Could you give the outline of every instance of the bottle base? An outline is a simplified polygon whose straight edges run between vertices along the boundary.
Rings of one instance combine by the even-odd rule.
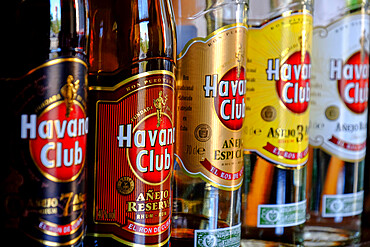
[[[184,247],[195,246],[194,243],[194,239],[193,237],[185,238],[177,238],[171,237],[170,242],[171,242],[171,246],[178,247]]]
[[[252,243],[271,243],[271,245],[265,245],[268,246],[303,246],[303,231],[304,227],[302,224],[297,226],[280,228],[261,228],[253,226],[245,226],[247,225],[242,226],[242,240],[247,240],[247,241],[251,240],[255,241]]]
[[[306,226],[304,230],[304,246],[321,246],[325,247],[330,246],[344,246],[357,243],[360,241],[360,231],[353,232],[346,230],[329,227],[311,226]]]
[[[260,240],[248,239],[243,239],[245,240],[241,240],[241,247],[295,247],[300,246],[302,245],[297,245],[291,244],[281,243],[269,241]]]

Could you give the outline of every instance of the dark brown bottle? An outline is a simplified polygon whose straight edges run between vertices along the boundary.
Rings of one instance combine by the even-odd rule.
[[[87,128],[86,100],[87,84],[86,44],[87,26],[87,15],[85,0],[15,0],[6,2],[1,9],[0,20],[4,27],[1,38],[2,42],[0,69],[0,88],[3,93],[0,101],[3,107],[2,114],[2,121],[4,144],[1,149],[1,164],[2,170],[0,176],[0,236],[13,246],[81,246],[85,230],[85,171]]]
[[[89,136],[88,195],[88,216],[87,235],[84,242],[86,246],[132,246],[136,245],[169,246],[172,193],[170,181],[173,167],[173,148],[175,131],[173,122],[174,108],[174,76],[176,48],[172,9],[169,1],[165,0],[100,1],[92,0],[90,6],[91,35],[89,53],[90,66],[89,79],[89,98],[90,128],[92,135]]]

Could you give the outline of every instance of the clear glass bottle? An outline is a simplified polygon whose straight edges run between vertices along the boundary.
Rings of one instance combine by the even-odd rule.
[[[240,246],[240,225],[241,189],[243,169],[242,155],[241,128],[244,117],[245,71],[246,60],[245,51],[247,30],[246,25],[247,1],[217,0],[173,0],[177,29],[178,54],[177,59],[177,89],[176,129],[177,133],[176,154],[177,162],[174,169],[174,203],[172,219],[172,229],[171,244],[178,247],[185,246]]]
[[[364,170],[364,200],[363,211],[361,215],[361,241],[366,243],[370,241],[370,178],[369,180],[370,172],[370,166],[366,165],[365,165]],[[367,147],[365,158],[365,164],[368,164],[369,164],[370,160],[370,149],[368,148]],[[367,126],[368,130],[369,128],[369,123],[370,125],[369,117],[369,113],[368,111]],[[369,139],[369,135],[370,135],[369,131],[367,131],[367,139]]]
[[[274,1],[250,1],[248,48],[246,108],[246,119],[244,123],[243,132],[245,175],[245,182],[243,188],[242,213],[242,246],[250,246],[254,244],[268,245],[272,243],[279,243],[297,245],[303,245],[303,228],[306,217],[305,183],[308,143],[309,101],[311,57],[311,40],[312,24],[311,1],[280,0]]]
[[[307,178],[307,187],[308,209],[309,216],[305,230],[305,240],[308,246],[325,246],[351,244],[360,241],[361,213],[363,209],[364,197],[364,173],[366,146],[367,127],[369,48],[369,1],[344,1],[316,1],[314,7],[313,63],[312,68],[312,78],[310,128],[310,159],[308,163]]]

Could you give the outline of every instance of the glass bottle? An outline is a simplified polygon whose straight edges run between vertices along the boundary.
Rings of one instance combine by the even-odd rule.
[[[240,246],[240,223],[241,189],[243,170],[241,134],[242,123],[245,117],[244,109],[246,50],[246,40],[247,30],[246,25],[247,1],[217,0],[195,0],[189,1],[173,0],[177,29],[178,53],[177,60],[176,107],[176,161],[174,169],[174,203],[172,221],[172,229],[171,244],[178,247],[185,246]]]
[[[358,242],[360,237],[361,217],[364,200],[364,173],[366,146],[369,63],[369,10],[368,1],[317,1],[314,6],[315,12],[313,43],[312,87],[311,96],[312,101],[310,119],[310,159],[308,163],[307,178],[307,192],[309,217],[305,231],[305,240],[308,245],[317,245],[326,246],[336,244],[349,244]]]
[[[364,170],[364,198],[363,211],[361,215],[361,239],[360,241],[364,243],[370,241],[370,181],[369,177],[370,173],[370,166],[366,165],[365,165]],[[365,164],[368,164],[369,164],[370,160],[370,149],[367,148],[365,158]],[[369,117],[369,113],[368,111],[367,125],[367,129],[369,129],[369,123],[370,125]],[[367,130],[367,137],[368,139],[370,134]]]
[[[0,19],[4,26],[2,30],[2,48],[0,66],[0,87],[3,94],[1,100],[3,107],[3,137],[6,143],[1,149],[2,163],[2,171],[0,177],[0,235],[6,245],[35,247],[42,246],[81,246],[85,230],[85,171],[87,128],[88,119],[86,109],[87,85],[86,40],[88,27],[86,2],[82,0],[61,0],[57,1],[39,0],[17,0],[4,3]]]
[[[310,77],[311,59],[311,37],[312,26],[311,1],[280,0],[274,1],[250,1],[249,30],[247,59],[246,119],[244,123],[243,132],[245,175],[245,182],[243,188],[242,213],[242,246],[248,246],[255,244],[280,243],[298,245],[303,245],[303,228],[306,218],[305,182],[306,170],[306,164],[308,157],[308,140]]]
[[[174,110],[174,77],[176,46],[173,13],[169,0],[156,0],[108,1],[92,0],[90,4],[91,31],[89,55],[90,68],[89,75],[89,96],[90,127],[92,135],[89,136],[88,199],[87,235],[84,242],[86,246],[169,246],[172,200],[171,177],[173,166],[173,145],[175,141]]]

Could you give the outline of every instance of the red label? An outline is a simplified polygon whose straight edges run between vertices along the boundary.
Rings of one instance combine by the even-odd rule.
[[[356,151],[364,150],[366,147],[366,141],[363,142],[359,144],[350,143],[340,139],[334,136],[333,136],[329,139],[329,143],[330,142],[340,147],[347,149],[347,150]]]
[[[362,113],[367,109],[369,89],[368,88],[369,66],[369,58],[368,54],[361,54],[359,51],[349,58],[347,62],[342,67],[341,61],[331,60],[331,73],[337,76],[338,82],[338,89],[341,97],[343,101],[349,109],[353,112],[358,114]]]
[[[56,225],[46,221],[40,221],[38,226],[41,230],[49,232],[55,235],[65,236],[71,234],[82,226],[83,226],[84,219],[81,215],[78,219],[63,225]]]
[[[55,181],[70,181],[75,179],[80,173],[84,165],[86,153],[85,155],[86,136],[88,129],[86,115],[83,109],[77,102],[69,106],[68,114],[66,105],[62,100],[55,103],[48,108],[35,121],[35,115],[28,116],[23,114],[22,119],[22,131],[29,131],[30,135],[30,151],[33,159],[38,168],[45,177]]]
[[[278,94],[281,100],[286,107],[291,111],[298,114],[303,113],[307,110],[309,102],[310,96],[310,75],[311,71],[310,56],[307,52],[302,61],[302,57],[301,51],[294,53],[286,60],[284,64],[280,66],[280,73],[279,77],[280,79],[276,81],[276,86]]]
[[[217,96],[214,101],[216,111],[219,118],[224,125],[228,128],[233,130],[237,130],[241,129],[245,115],[245,107],[244,96],[246,88],[246,83],[244,75],[244,68],[241,66],[240,71],[235,67],[226,73],[218,84],[218,92]]]
[[[294,160],[303,159],[308,153],[308,148],[307,148],[302,152],[292,152],[284,150],[268,142],[263,148],[272,154],[282,157],[289,160]]]
[[[243,167],[241,170],[234,173],[231,173],[220,170],[214,166],[206,159],[202,160],[204,161],[200,161],[201,165],[205,167],[209,172],[215,175],[219,178],[225,180],[230,180],[228,181],[240,179],[243,175],[244,169]]]
[[[96,177],[95,206],[94,221],[97,225],[96,233],[107,233],[107,224],[110,224],[109,233],[116,236],[127,245],[136,244],[149,245],[168,242],[170,232],[169,225],[171,214],[171,183],[170,175],[173,168],[173,145],[175,141],[175,130],[173,122],[174,96],[173,91],[174,79],[171,73],[164,71],[157,71],[138,75],[128,79],[121,85],[113,90],[97,88],[100,99],[97,104],[97,111],[96,126],[97,126],[95,171]]]
[[[245,117],[245,104],[244,97],[246,89],[246,84],[243,67],[234,67],[225,74],[219,82],[218,79],[218,74],[208,75],[205,78],[205,82],[203,88],[205,97],[208,98],[214,97],[214,104],[216,112],[221,122],[228,128],[232,130],[237,130],[241,129],[244,117]]]
[[[167,114],[163,114],[158,119],[158,114],[152,114],[138,124],[132,136],[133,143],[132,148],[128,149],[129,157],[129,162],[135,174],[145,182],[153,184],[159,184],[166,180],[172,167],[174,135],[175,130],[172,121]]]

